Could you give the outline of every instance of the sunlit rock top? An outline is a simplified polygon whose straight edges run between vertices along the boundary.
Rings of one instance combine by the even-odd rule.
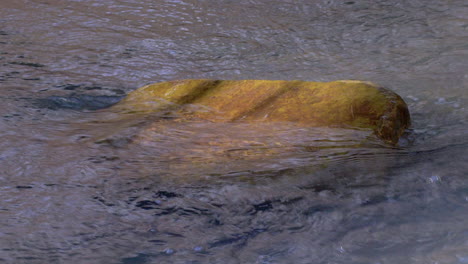
[[[184,118],[193,118],[207,120],[211,122],[276,122],[280,121],[294,122],[308,126],[325,126],[370,129],[381,139],[395,145],[404,131],[410,124],[410,115],[406,104],[398,94],[370,82],[356,81],[344,81],[322,82],[268,80],[215,80],[201,79],[199,80],[181,80],[157,83],[142,87],[132,92],[113,108],[120,111],[135,113],[139,112],[143,113],[159,111],[175,110]]]

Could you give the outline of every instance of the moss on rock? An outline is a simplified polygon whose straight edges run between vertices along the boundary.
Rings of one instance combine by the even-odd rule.
[[[113,108],[131,112],[145,112],[164,111],[168,109],[185,109],[187,105],[198,105],[189,111],[180,111],[182,116],[189,118],[199,118],[214,122],[229,122],[234,121],[257,122],[276,122],[280,121],[295,122],[308,126],[336,126],[356,128],[372,129],[378,137],[391,144],[396,144],[400,136],[410,124],[410,115],[406,104],[401,97],[391,91],[368,82],[354,81],[315,82],[297,81],[263,80],[213,80],[202,79],[198,80],[183,80],[164,82],[148,85],[131,92],[126,98]]]

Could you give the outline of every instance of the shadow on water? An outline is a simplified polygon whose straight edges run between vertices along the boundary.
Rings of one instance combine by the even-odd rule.
[[[112,96],[96,95],[76,94],[72,94],[68,96],[51,96],[46,98],[40,99],[35,100],[35,105],[42,108],[47,108],[53,110],[65,109],[80,110],[97,110],[107,108],[119,102],[124,96]]]

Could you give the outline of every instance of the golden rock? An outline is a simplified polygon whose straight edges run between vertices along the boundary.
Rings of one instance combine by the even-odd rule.
[[[403,133],[410,124],[410,115],[406,104],[398,94],[370,82],[347,80],[343,81],[323,82],[268,80],[224,80],[194,79],[192,80],[181,80],[157,83],[142,87],[132,92],[112,109],[131,113],[142,113],[170,111],[175,111],[183,119],[200,119],[212,122],[293,122],[304,126],[321,127],[334,127],[364,129],[370,129],[380,138],[389,144],[396,144]]]

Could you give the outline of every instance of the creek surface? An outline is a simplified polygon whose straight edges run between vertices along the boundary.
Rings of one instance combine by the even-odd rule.
[[[371,264],[416,263],[451,264],[468,262],[468,5],[465,0],[351,1],[320,0],[316,1],[144,0],[2,0],[0,4],[0,239],[0,263],[110,263],[129,264],[162,263],[367,263]],[[408,104],[412,118],[412,127],[396,147],[387,146],[365,131],[328,128],[304,128],[288,123],[266,124],[216,124],[199,122],[175,123],[173,113],[125,116],[105,108],[136,88],[154,82],[188,78],[239,79],[272,79],[322,81],[345,79],[369,80],[391,89],[402,96]]]

